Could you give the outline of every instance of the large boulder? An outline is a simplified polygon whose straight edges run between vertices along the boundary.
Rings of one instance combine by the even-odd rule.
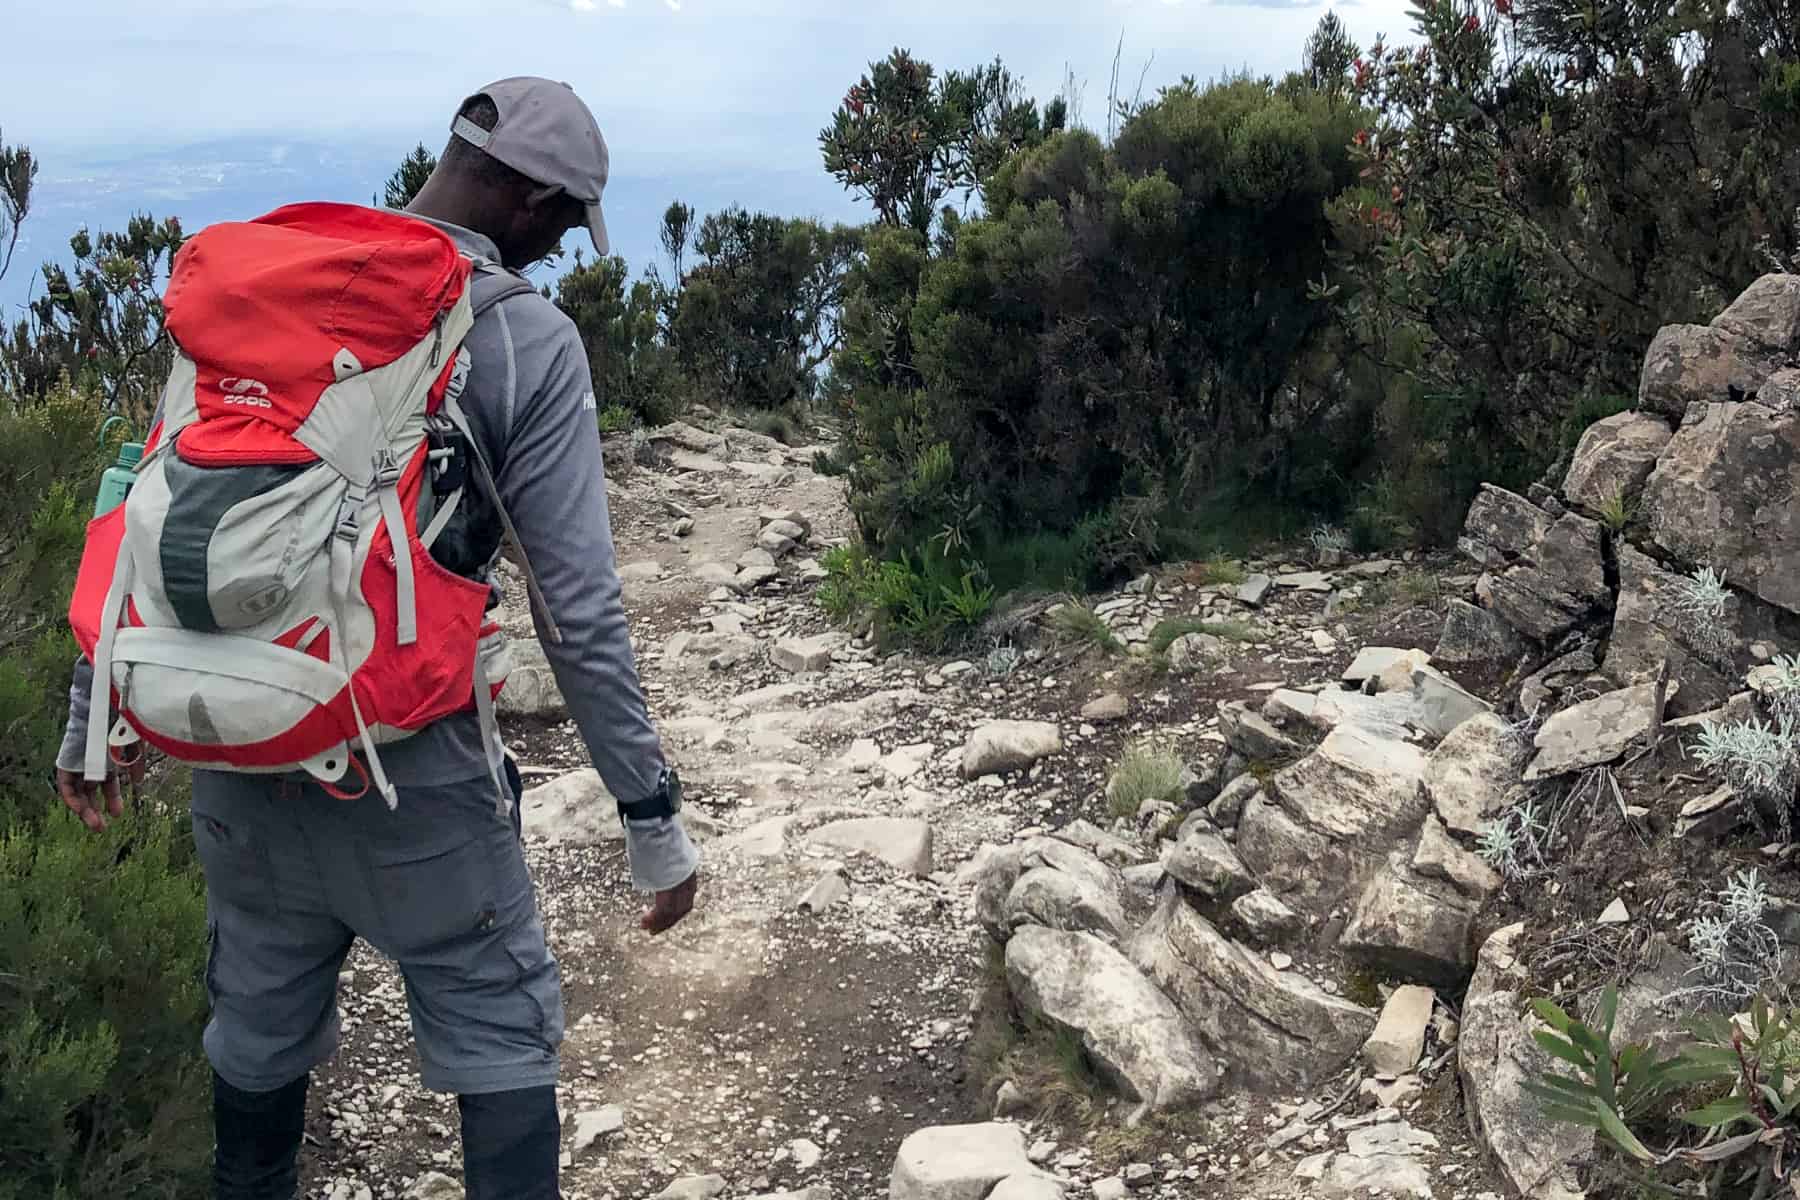
[[[1713,321],[1713,326],[1741,339],[1747,344],[1793,361],[1800,358],[1800,275],[1776,273],[1760,277],[1736,299],[1728,309]]]
[[[1346,724],[1337,726],[1310,756],[1277,774],[1270,783],[1270,798],[1252,798],[1239,823],[1238,852],[1246,866],[1269,890],[1300,910],[1321,913],[1354,892],[1389,852],[1416,830],[1428,806],[1421,789],[1427,758],[1417,746]]]
[[[814,831],[807,839],[812,843],[840,851],[863,854],[879,859],[897,869],[922,877],[930,874],[932,867],[932,831],[929,824],[919,819],[871,817],[847,820],[826,825]]]
[[[1016,1126],[998,1123],[935,1127],[919,1130],[906,1138],[898,1151],[890,1182],[889,1200],[985,1200],[1000,1183],[1014,1176],[1035,1176],[1041,1173],[1028,1161],[1023,1132]]]
[[[1122,906],[1123,895],[1120,877],[1090,852],[1060,838],[1040,837],[996,850],[983,870],[975,891],[976,918],[995,941],[1006,942],[1018,928],[1036,925],[1056,930],[1089,932],[1117,942],[1127,936],[1130,928]]]
[[[1412,869],[1411,854],[1403,851],[1392,857],[1363,890],[1339,943],[1345,953],[1386,973],[1454,988],[1466,979],[1475,959],[1470,940],[1479,903],[1445,880],[1427,877]]]
[[[1255,889],[1256,882],[1231,846],[1215,828],[1202,821],[1184,827],[1178,839],[1163,853],[1162,864],[1168,875],[1213,901],[1228,903]]]
[[[1605,676],[1621,688],[1655,681],[1666,660],[1670,679],[1681,685],[1668,706],[1673,715],[1683,715],[1704,711],[1726,701],[1734,691],[1734,684],[1712,661],[1690,648],[1675,618],[1670,596],[1683,585],[1681,579],[1629,544],[1622,544],[1618,550],[1619,590],[1610,640],[1602,666]],[[1736,595],[1723,622],[1728,627],[1740,625]],[[1743,638],[1734,627],[1732,641],[1741,645]]]
[[[1190,1103],[1210,1095],[1217,1086],[1217,1072],[1209,1056],[1194,1041],[1180,1012],[1122,953],[1091,935],[1030,927],[1016,931],[1006,948],[1006,974],[1014,999],[1023,1009],[1075,1034],[1089,1057],[1122,1093],[1153,1111]]]
[[[1645,489],[1642,516],[1657,545],[1680,561],[1712,566],[1734,585],[1790,612],[1800,612],[1800,413],[1775,411],[1756,404],[1717,404],[1685,423],[1664,451]]]
[[[615,803],[596,770],[584,767],[523,791],[520,801],[521,833],[528,838],[541,839],[551,845],[588,846],[624,842],[624,832]]]
[[[1061,728],[1049,722],[1008,720],[992,722],[975,731],[965,744],[961,762],[961,773],[965,779],[1026,769],[1042,759],[1062,751]]]
[[[1502,1174],[1518,1194],[1538,1200],[1579,1200],[1583,1196],[1571,1164],[1592,1152],[1593,1131],[1551,1120],[1522,1086],[1525,1081],[1556,1069],[1556,1061],[1535,1043],[1532,1034],[1541,1025],[1527,1008],[1534,988],[1515,952],[1523,924],[1496,931],[1484,944],[1463,1006],[1458,1058],[1467,1115],[1472,1133],[1489,1148]]]
[[[1451,599],[1447,605],[1445,624],[1433,656],[1435,662],[1447,665],[1462,665],[1482,663],[1513,663],[1525,652],[1525,644],[1513,628],[1492,612],[1460,599]]]
[[[1234,701],[1219,706],[1218,715],[1221,731],[1229,747],[1253,762],[1265,762],[1292,758],[1304,753],[1305,747],[1244,702]]]
[[[1673,433],[1667,420],[1646,412],[1623,412],[1597,422],[1585,432],[1573,456],[1563,487],[1564,498],[1572,505],[1596,514],[1617,500],[1633,506]]]
[[[1333,1075],[1355,1056],[1374,1027],[1377,1013],[1326,993],[1302,973],[1278,971],[1264,959],[1224,936],[1176,893],[1169,892],[1130,946],[1133,960],[1162,988],[1232,1076],[1256,1087],[1304,1089]]]
[[[1593,521],[1570,512],[1554,522],[1528,552],[1528,559],[1491,578],[1491,608],[1519,633],[1541,642],[1552,640],[1582,624],[1608,600],[1601,527]]]
[[[496,710],[502,715],[539,717],[561,719],[567,716],[567,706],[545,652],[537,638],[510,639],[507,648],[512,660],[503,689],[495,702]]]
[[[1690,405],[1739,401],[1754,398],[1770,377],[1787,364],[1793,355],[1714,322],[1712,326],[1672,325],[1659,329],[1646,353],[1639,391],[1639,408],[1683,421]]]
[[[1510,805],[1512,790],[1519,784],[1524,760],[1522,748],[1503,719],[1491,713],[1469,719],[1447,736],[1431,754],[1423,776],[1423,789],[1447,830],[1473,838],[1484,832],[1491,818]]]
[[[1466,518],[1464,530],[1457,543],[1458,550],[1484,568],[1490,570],[1502,569],[1526,554],[1551,527],[1552,518],[1524,497],[1489,484],[1482,484]]]

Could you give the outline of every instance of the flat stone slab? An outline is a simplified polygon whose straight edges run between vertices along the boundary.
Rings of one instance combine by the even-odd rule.
[[[929,876],[932,866],[932,830],[926,822],[914,819],[876,817],[842,821],[824,826],[812,832],[807,839],[811,843],[843,851],[867,854],[920,877]]]
[[[1655,685],[1646,684],[1613,692],[1556,713],[1542,726],[1535,740],[1537,753],[1523,775],[1526,782],[1577,772],[1619,760],[1634,741],[1647,736],[1655,720]]]

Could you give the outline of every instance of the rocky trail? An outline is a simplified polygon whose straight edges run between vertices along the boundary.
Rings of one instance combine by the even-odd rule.
[[[1084,639],[1045,602],[998,613],[959,659],[885,654],[826,621],[815,598],[822,552],[849,531],[841,485],[810,470],[813,455],[742,431],[677,426],[608,446],[614,522],[641,669],[705,854],[699,910],[665,939],[640,935],[615,819],[533,647],[521,598],[508,607],[521,661],[504,698],[510,741],[531,786],[523,805],[529,855],[566,988],[564,1193],[573,1199],[1009,1200],[1150,1197],[1497,1199],[1610,1195],[1591,1131],[1548,1121],[1520,1085],[1548,1067],[1527,1002],[1542,995],[1587,1012],[1605,985],[1621,989],[1620,1036],[1665,1038],[1708,976],[1689,934],[1733,871],[1766,871],[1768,939],[1800,948],[1800,882],[1756,807],[1695,761],[1704,731],[1793,702],[1800,678],[1775,657],[1799,647],[1800,278],[1769,276],[1711,326],[1667,330],[1649,353],[1641,409],[1604,420],[1527,496],[1484,487],[1453,558],[1354,561],[1326,541],[1235,566],[1171,564],[1093,602]],[[454,1101],[419,1089],[397,976],[359,948],[345,979],[346,1044],[314,1095],[306,1195],[331,1200],[459,1197]]]

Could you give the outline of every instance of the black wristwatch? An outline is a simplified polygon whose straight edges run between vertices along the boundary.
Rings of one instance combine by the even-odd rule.
[[[678,814],[682,807],[682,792],[678,775],[673,766],[665,766],[660,773],[656,788],[648,798],[634,802],[620,801],[617,806],[622,820],[645,820],[670,818]]]

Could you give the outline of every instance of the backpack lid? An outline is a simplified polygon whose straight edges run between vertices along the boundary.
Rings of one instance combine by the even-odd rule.
[[[471,267],[445,232],[411,217],[346,204],[304,203],[286,206],[251,221],[213,224],[187,241],[177,255],[165,297],[165,325],[174,341],[196,365],[196,405],[201,421],[192,448],[220,455],[263,459],[285,442],[300,461],[311,456],[289,437],[309,415],[320,394],[340,378],[334,363],[347,351],[364,372],[391,363],[430,335],[440,316],[462,296]]]

